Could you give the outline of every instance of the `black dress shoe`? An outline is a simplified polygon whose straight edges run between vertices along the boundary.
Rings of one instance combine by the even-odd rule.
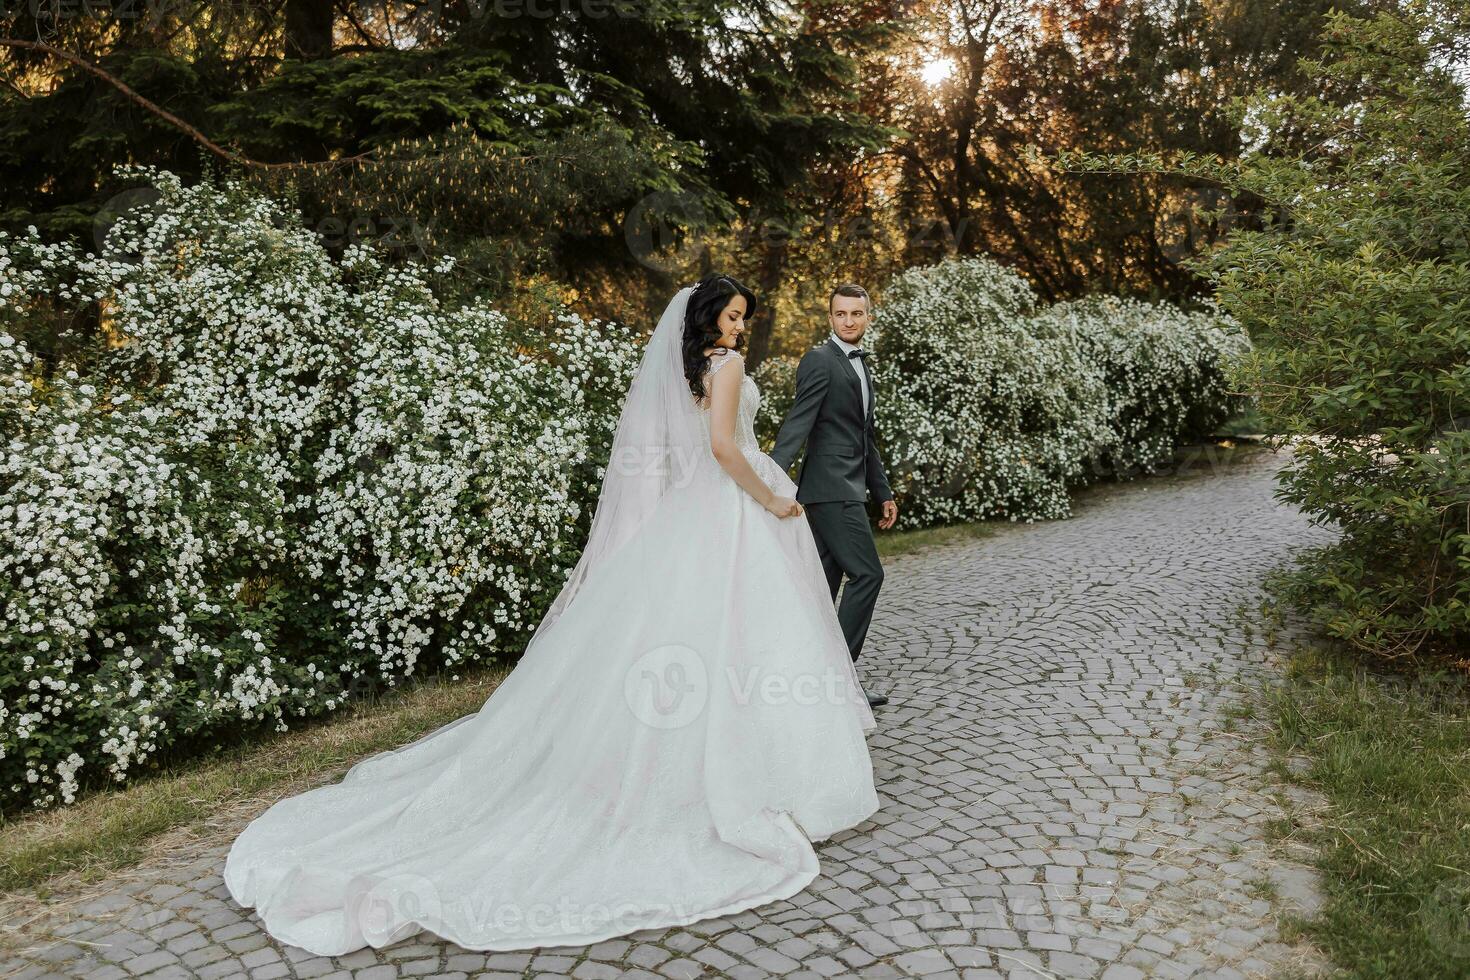
[[[875,707],[887,704],[889,700],[886,696],[882,695],[866,694],[867,700],[870,707]]]

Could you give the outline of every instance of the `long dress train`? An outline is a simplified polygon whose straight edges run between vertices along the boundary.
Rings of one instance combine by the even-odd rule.
[[[246,827],[229,851],[223,878],[236,902],[255,909],[272,937],[323,956],[389,945],[425,929],[468,949],[501,950],[588,944],[641,929],[673,926],[760,906],[802,891],[820,872],[812,843],[861,823],[879,807],[864,734],[874,723],[839,628],[807,518],[776,519],[719,468],[703,467],[688,484],[665,494],[637,536],[602,565],[481,708],[403,747],[361,760],[340,781],[279,801]],[[748,376],[741,384],[736,440],[767,485],[794,496],[792,480],[757,447],[753,425],[760,392]]]

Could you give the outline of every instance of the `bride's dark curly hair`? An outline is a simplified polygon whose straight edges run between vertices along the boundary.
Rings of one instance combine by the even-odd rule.
[[[715,345],[721,334],[717,321],[719,315],[737,292],[745,298],[747,307],[745,317],[748,323],[758,306],[754,292],[732,277],[721,274],[712,274],[698,281],[687,305],[684,323],[682,349],[685,375],[694,398],[701,401],[704,397],[703,376],[707,361],[704,349]],[[736,349],[743,347],[745,336],[743,332],[737,339]]]

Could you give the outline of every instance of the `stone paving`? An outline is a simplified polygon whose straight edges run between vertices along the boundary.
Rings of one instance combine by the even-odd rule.
[[[1087,490],[1069,521],[1001,525],[993,535],[888,559],[886,580],[862,665],[868,687],[892,695],[870,737],[883,806],[872,820],[819,846],[824,875],[799,896],[735,916],[578,948],[488,954],[466,951],[425,933],[389,948],[324,959],[275,943],[228,896],[219,877],[226,847],[175,853],[112,879],[26,926],[27,945],[0,955],[0,975],[109,978],[510,977],[642,978],[894,976],[1104,978],[1312,975],[1324,969],[1312,950],[1283,942],[1276,925],[1282,911],[1311,910],[1319,898],[1312,873],[1265,840],[1265,826],[1284,806],[1247,719],[1229,731],[1225,712],[1272,680],[1277,654],[1239,612],[1253,607],[1261,574],[1298,549],[1330,538],[1270,495],[1284,453],[1259,452],[1185,466],[1174,475]]]

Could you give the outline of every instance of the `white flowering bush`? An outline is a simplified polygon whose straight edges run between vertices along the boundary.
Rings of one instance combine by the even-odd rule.
[[[1186,313],[1170,305],[1098,296],[1039,308],[1027,281],[987,257],[971,257],[904,271],[885,288],[863,345],[875,353],[870,363],[880,392],[876,425],[890,484],[900,502],[900,526],[909,528],[996,517],[1029,521],[1070,515],[1069,489],[1106,474],[1124,478],[1168,465],[1180,440],[1212,431],[1234,408],[1225,388],[1225,365],[1247,348],[1243,333],[1218,312]],[[764,439],[772,441],[792,397],[795,358],[772,358],[757,370],[764,398],[758,421]]]
[[[1104,401],[1099,410],[1104,429],[1088,460],[1088,475],[1126,478],[1168,467],[1179,442],[1211,432],[1245,405],[1229,394],[1229,371],[1251,348],[1246,332],[1210,300],[1202,312],[1186,312],[1173,305],[1112,296],[1094,296],[1049,306],[1032,319],[1033,329],[1053,342],[1076,346],[1081,360],[1099,373]]]
[[[787,355],[776,355],[763,358],[754,373],[761,397],[754,423],[757,437],[764,449],[768,451],[772,448],[781,424],[793,403],[799,357]]]
[[[82,785],[127,779],[162,754],[242,724],[274,723],[330,711],[364,689],[395,684],[412,674],[517,652],[576,555],[614,422],[639,352],[629,332],[566,313],[534,349],[518,343],[503,315],[480,304],[442,309],[417,266],[389,267],[360,247],[334,263],[296,215],[231,183],[185,186],[171,174],[144,170],[161,198],[113,228],[102,259],[28,237],[0,239],[0,419],[7,448],[0,470],[0,798],[6,806],[69,803]],[[23,340],[35,323],[60,316],[97,325],[98,353],[84,365],[41,363]]]

